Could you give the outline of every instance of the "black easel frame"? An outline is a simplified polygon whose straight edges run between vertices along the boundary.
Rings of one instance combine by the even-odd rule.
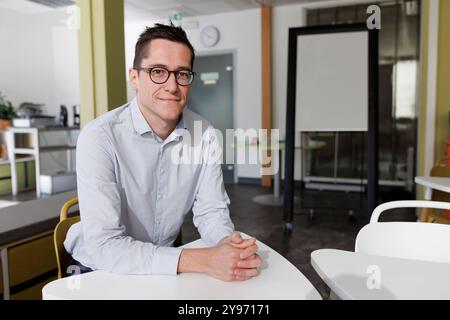
[[[294,170],[295,118],[296,96],[297,44],[298,35],[306,35],[328,33],[357,32],[364,31],[368,32],[368,87],[368,158],[367,191],[368,219],[378,202],[378,29],[369,30],[366,24],[362,24],[353,24],[291,28],[289,30],[288,63],[287,100],[286,125],[286,144],[284,198],[283,211],[284,231],[289,234],[292,232],[293,224]]]

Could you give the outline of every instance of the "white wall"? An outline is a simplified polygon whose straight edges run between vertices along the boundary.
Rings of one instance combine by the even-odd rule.
[[[77,38],[76,30],[70,30],[65,26],[68,16],[65,9],[51,10],[44,13],[30,14],[18,13],[9,9],[0,8],[0,41],[1,45],[0,56],[0,90],[16,109],[23,102],[44,103],[46,114],[58,116],[61,104],[67,105],[69,113],[69,125],[72,120],[72,106],[80,103]],[[64,155],[54,154],[52,156],[44,154],[41,160],[43,171],[51,171],[63,169],[59,164],[64,162]],[[58,143],[60,138],[47,137],[48,143]]]
[[[64,26],[55,26],[52,28],[53,44],[53,60],[54,82],[55,91],[54,92],[54,113],[59,113],[59,107],[62,103],[68,108],[69,116],[69,124],[73,124],[73,106],[80,104],[79,64],[78,55],[78,43],[76,30],[69,30]]]
[[[78,64],[77,37],[75,30],[68,30],[65,26],[67,15],[65,10],[54,10],[40,14],[17,14],[13,11],[5,9],[0,9],[0,40],[2,44],[2,50],[0,50],[0,91],[17,107],[23,102],[45,103],[47,114],[58,115],[60,103],[71,107],[74,104],[79,104],[79,87]]]
[[[145,27],[153,25],[157,21],[139,22],[137,23],[132,21],[132,22],[127,21],[127,15],[125,15],[125,25],[124,29],[125,35],[125,65],[126,69],[127,89],[127,100],[130,101],[135,97],[135,93],[131,87],[129,82],[128,73],[128,69],[133,66],[134,52],[134,48],[140,33],[144,31]]]

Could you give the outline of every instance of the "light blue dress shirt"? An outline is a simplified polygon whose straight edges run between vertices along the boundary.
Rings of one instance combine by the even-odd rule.
[[[186,215],[192,207],[194,224],[205,242],[212,246],[233,232],[234,227],[229,214],[228,206],[230,202],[225,190],[220,163],[212,161],[194,161],[190,163],[180,161],[185,150],[198,150],[206,160],[217,143],[217,136],[208,122],[187,108],[183,112],[177,127],[164,141],[153,133],[134,99],[129,103],[99,117],[85,126],[78,139],[76,164],[78,193],[81,221],[70,228],[64,243],[66,250],[80,263],[95,270],[100,269],[123,274],[176,274],[181,249],[172,247]],[[194,133],[199,127],[202,133],[194,137]],[[184,150],[184,146],[196,147]]]

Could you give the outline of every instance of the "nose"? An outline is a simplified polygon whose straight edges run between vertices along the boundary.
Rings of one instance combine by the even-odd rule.
[[[176,81],[176,74],[173,72],[172,71],[169,75],[169,77],[166,83],[165,82],[165,87],[166,91],[172,92],[176,92],[178,89],[178,85]]]

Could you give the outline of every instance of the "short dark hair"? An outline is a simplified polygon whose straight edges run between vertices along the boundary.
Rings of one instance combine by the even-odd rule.
[[[134,68],[139,68],[142,61],[146,56],[147,48],[152,40],[157,39],[163,39],[184,44],[190,49],[191,53],[191,68],[193,68],[194,61],[195,55],[193,47],[189,41],[185,32],[181,27],[173,25],[172,21],[170,25],[166,25],[157,23],[152,27],[148,27],[141,33],[135,46],[135,55],[133,65]]]

